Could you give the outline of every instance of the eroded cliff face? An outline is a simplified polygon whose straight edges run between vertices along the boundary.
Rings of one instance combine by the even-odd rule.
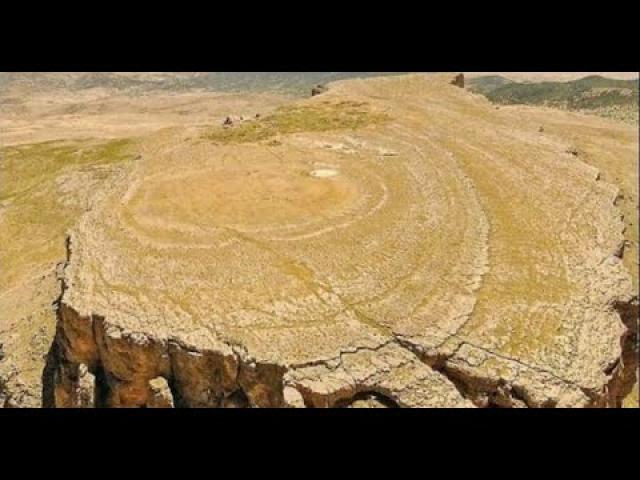
[[[565,114],[544,129],[519,109],[497,111],[487,102],[451,84],[451,76],[412,76],[339,82],[321,95],[255,120],[194,135],[194,131],[164,131],[139,143],[139,159],[123,178],[102,188],[94,205],[71,230],[59,301],[56,338],[45,369],[44,405],[60,407],[585,407],[618,406],[633,380],[638,304],[630,277],[621,260],[624,250],[623,223],[616,205],[617,189],[601,179],[600,172],[569,153],[569,140],[558,125],[571,124],[571,132],[590,133],[604,121]],[[593,137],[588,154],[638,147],[627,127],[607,124],[607,135]]]
[[[530,372],[525,368],[515,377],[482,375],[473,371],[469,361],[453,357],[421,360],[395,340],[388,341],[375,349],[344,352],[337,358],[311,365],[289,368],[279,365],[257,363],[246,356],[246,352],[228,345],[221,345],[219,350],[198,350],[173,340],[160,341],[138,334],[127,334],[98,316],[82,317],[70,307],[62,304],[51,373],[50,391],[44,393],[45,407],[83,408],[100,407],[191,408],[299,408],[354,407],[358,408],[419,407],[491,407],[512,408],[535,407],[619,407],[634,383],[637,360],[632,342],[633,330],[629,329],[620,340],[627,346],[611,371],[610,380],[599,390],[588,390],[543,372]],[[625,307],[634,310],[637,319],[637,303]]]
[[[195,351],[174,341],[159,342],[142,335],[125,335],[99,317],[83,318],[70,308],[62,305],[57,341],[63,354],[59,355],[54,375],[52,400],[55,406],[66,407],[94,406],[99,407],[147,407],[152,408],[246,406],[250,404],[265,407],[282,406],[282,372],[270,365],[242,365],[236,355],[230,348],[225,351]]]
[[[101,202],[100,192],[110,189],[110,182],[122,182],[121,173],[135,163],[137,154],[135,147],[137,137],[168,128],[191,129],[195,125],[222,121],[228,113],[252,118],[257,112],[266,115],[278,106],[290,101],[290,97],[268,93],[225,94],[187,91],[175,92],[151,92],[142,96],[130,95],[130,91],[87,90],[61,89],[15,92],[0,91],[2,107],[0,137],[0,269],[0,341],[3,345],[4,358],[0,359],[0,408],[38,407],[42,405],[43,374],[56,329],[56,312],[53,304],[61,293],[56,277],[56,265],[65,260],[64,245],[67,231],[89,210]],[[62,77],[53,72],[51,78]]]
[[[215,349],[199,349],[174,339],[163,341],[136,333],[127,333],[97,315],[83,317],[67,305],[61,304],[55,351],[51,373],[50,391],[45,393],[46,407],[68,407],[227,408],[334,407],[339,406],[416,407],[427,406],[468,407],[472,406],[446,377],[436,372],[394,341],[388,341],[374,348],[344,352],[337,358],[303,366],[287,367],[282,365],[256,362],[240,347],[222,343]]]
[[[620,407],[630,395],[635,385],[636,389],[639,378],[640,345],[639,340],[640,321],[639,302],[638,296],[633,296],[629,301],[619,302],[614,305],[626,329],[620,340],[621,354],[619,358],[610,368],[611,380],[605,388],[605,399],[598,401],[600,405]],[[630,406],[640,408],[639,404]]]

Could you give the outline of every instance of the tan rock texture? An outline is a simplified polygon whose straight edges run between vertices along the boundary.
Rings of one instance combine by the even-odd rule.
[[[3,355],[0,359],[0,407],[36,407],[53,404],[54,380],[51,371],[54,366],[52,344],[56,329],[56,311],[60,295],[59,266],[65,262],[65,233],[88,210],[101,201],[101,191],[109,188],[110,182],[125,182],[129,164],[138,159],[137,138],[168,128],[190,129],[195,136],[201,125],[220,124],[226,115],[254,116],[258,112],[265,115],[289,99],[279,95],[223,94],[188,92],[170,94],[158,92],[147,95],[134,95],[98,90],[31,90],[9,93],[0,88],[0,339]]]
[[[70,231],[55,349],[54,406],[84,406],[92,395],[96,406],[137,407],[329,407],[374,405],[408,407],[560,407],[619,406],[629,368],[622,368],[623,346],[633,330],[634,292],[631,275],[623,263],[625,225],[616,201],[620,191],[583,158],[565,152],[588,137],[588,156],[604,155],[613,148],[638,157],[637,131],[613,122],[563,112],[548,123],[522,109],[494,109],[486,100],[451,84],[451,74],[403,76],[336,82],[327,91],[283,111],[196,137],[183,129],[166,130],[141,138],[136,147],[141,155],[122,172],[123,177],[103,184],[90,208]]]

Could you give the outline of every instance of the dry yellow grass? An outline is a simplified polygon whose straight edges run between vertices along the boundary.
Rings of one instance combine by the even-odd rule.
[[[3,281],[0,299],[12,316],[0,322],[1,332],[19,332],[10,340],[11,362],[26,365],[28,354],[44,347],[27,346],[26,338],[43,322],[49,336],[53,323],[33,314],[55,287],[55,277],[45,277],[46,288],[29,281],[28,271],[38,275],[64,257],[64,233],[71,230],[70,259],[64,273],[68,288],[62,300],[67,310],[60,328],[70,338],[63,355],[109,377],[111,405],[146,405],[146,385],[164,375],[190,405],[218,405],[241,389],[253,405],[333,405],[353,400],[360,392],[383,392],[402,406],[469,406],[468,396],[478,405],[578,406],[606,404],[605,385],[613,381],[610,367],[620,355],[621,323],[611,301],[626,301],[637,284],[637,265],[628,253],[622,263],[614,256],[625,236],[637,250],[637,229],[623,231],[619,213],[637,210],[637,132],[632,127],[598,118],[534,108],[495,108],[482,98],[450,85],[451,76],[408,76],[336,82],[327,93],[226,128],[211,117],[203,129],[201,112],[182,125],[170,122],[135,141],[76,140],[5,148],[1,173],[13,179],[11,189],[2,192]],[[226,366],[210,371],[180,349],[223,358]],[[178,377],[181,368],[190,373],[192,382],[222,391],[216,398],[192,396],[190,378]],[[9,133],[15,142],[22,134],[16,129]],[[625,196],[613,204],[619,186]],[[225,378],[212,387],[208,378]],[[98,352],[96,334],[104,344]]]
[[[384,114],[370,112],[366,103],[345,100],[338,103],[324,102],[318,102],[306,105],[281,107],[272,114],[258,119],[243,122],[236,126],[216,128],[204,137],[214,142],[227,143],[242,143],[266,140],[276,136],[304,132],[320,132],[334,130],[361,128],[365,126],[383,122],[388,119]]]
[[[174,337],[200,350],[219,349],[221,344],[236,345],[256,362],[288,367],[322,363],[354,349],[377,349],[396,337],[430,363],[446,358],[445,369],[458,373],[472,390],[477,383],[503,382],[521,393],[529,405],[586,405],[601,401],[610,376],[605,367],[617,359],[623,327],[610,301],[627,297],[632,290],[631,279],[614,255],[623,239],[613,185],[597,177],[596,170],[566,151],[575,144],[594,156],[616,144],[631,169],[631,156],[637,147],[630,128],[599,119],[561,114],[539,131],[539,120],[522,109],[496,109],[481,98],[449,84],[449,76],[411,76],[337,82],[328,93],[254,121],[207,132],[207,141],[187,142],[179,131],[149,138],[139,146],[143,159],[127,181],[108,191],[102,204],[85,216],[74,231],[65,303],[82,316],[97,311],[117,330],[141,333],[160,343]],[[562,131],[564,124],[572,134],[603,129],[595,141],[583,141]],[[489,390],[477,394],[477,402],[499,394]],[[335,172],[330,176],[312,175],[320,169]]]
[[[0,364],[0,384],[6,383],[7,393],[0,392],[0,406],[41,406],[42,373],[55,330],[54,302],[61,293],[55,271],[56,265],[66,259],[65,240],[68,229],[92,206],[99,191],[133,165],[136,154],[134,137],[174,126],[185,126],[197,135],[198,125],[207,124],[231,111],[247,115],[259,111],[265,113],[284,100],[280,97],[265,95],[226,95],[206,94],[162,95],[142,97],[108,96],[98,93],[66,94],[64,93],[24,94],[19,102],[3,103],[0,115],[0,252],[0,340],[6,356]]]

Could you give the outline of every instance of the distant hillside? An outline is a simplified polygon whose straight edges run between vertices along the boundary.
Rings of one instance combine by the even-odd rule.
[[[469,89],[475,92],[483,94],[491,101],[498,104],[519,104],[548,106],[570,110],[587,112],[631,122],[638,122],[638,105],[639,89],[637,80],[618,80],[595,75],[568,82],[550,82],[528,83],[515,82],[500,76],[491,76],[474,78],[468,81]]]
[[[46,91],[58,89],[73,91],[95,88],[113,89],[122,93],[135,95],[151,91],[181,91],[196,90],[230,92],[239,91],[274,91],[296,95],[307,95],[312,87],[318,84],[347,78],[386,75],[390,73],[370,72],[227,72],[133,73],[92,72],[84,73],[14,73],[0,73],[0,94],[15,89],[31,91]]]
[[[470,89],[475,92],[478,93],[486,94],[506,85],[514,83],[513,81],[504,77],[497,75],[492,75],[475,78],[472,78],[466,82]]]

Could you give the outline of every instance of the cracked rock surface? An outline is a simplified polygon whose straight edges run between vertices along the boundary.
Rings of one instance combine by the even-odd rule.
[[[71,230],[59,309],[52,399],[56,406],[183,407],[469,407],[476,406],[535,407],[612,406],[618,403],[624,370],[619,365],[629,328],[619,313],[634,301],[631,277],[620,258],[624,225],[616,205],[617,189],[599,178],[599,171],[566,152],[568,139],[548,126],[541,138],[538,121],[505,108],[497,112],[487,101],[451,84],[451,75],[410,75],[333,83],[323,95],[300,101],[294,115],[268,120],[284,131],[243,130],[236,140],[231,126],[217,142],[177,128],[140,139],[140,157],[120,177],[103,185],[93,205]],[[325,109],[348,119],[332,128],[323,115],[298,127],[308,113]],[[630,143],[625,130],[613,134]]]

